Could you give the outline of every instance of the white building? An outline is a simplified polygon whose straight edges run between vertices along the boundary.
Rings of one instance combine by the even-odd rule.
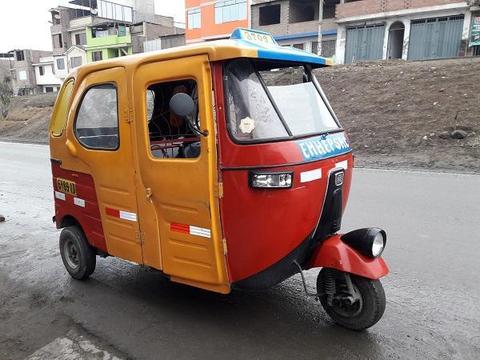
[[[53,92],[57,92],[61,85],[62,81],[56,76],[54,68],[54,58],[51,56],[47,57],[41,57],[38,63],[33,64],[37,86],[40,88],[42,93]]]

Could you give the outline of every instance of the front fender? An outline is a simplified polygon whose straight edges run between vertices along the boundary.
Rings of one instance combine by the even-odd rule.
[[[377,258],[370,258],[363,255],[342,241],[339,233],[326,239],[315,251],[309,263],[309,268],[320,267],[331,268],[350,273],[370,279],[378,279],[388,274],[389,270],[387,265],[381,257]]]

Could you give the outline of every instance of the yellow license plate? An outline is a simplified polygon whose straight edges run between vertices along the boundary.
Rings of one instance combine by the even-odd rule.
[[[56,179],[57,187],[58,191],[76,196],[76,183],[65,179],[59,178]]]

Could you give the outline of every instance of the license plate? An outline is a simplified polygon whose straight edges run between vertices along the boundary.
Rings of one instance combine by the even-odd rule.
[[[58,191],[76,196],[76,183],[65,179],[59,178],[56,179],[57,187]]]

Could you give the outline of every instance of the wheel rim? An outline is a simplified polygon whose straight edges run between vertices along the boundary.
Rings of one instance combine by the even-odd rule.
[[[65,259],[67,263],[68,266],[74,270],[78,268],[80,264],[80,253],[78,248],[75,243],[71,240],[67,240],[65,243],[64,247],[64,251]]]
[[[361,294],[359,290],[355,284],[352,284],[356,295],[356,300],[352,303],[345,298],[338,298],[334,299],[331,307],[333,311],[334,311],[340,316],[346,318],[351,318],[356,316],[360,314],[363,308],[363,299]]]

